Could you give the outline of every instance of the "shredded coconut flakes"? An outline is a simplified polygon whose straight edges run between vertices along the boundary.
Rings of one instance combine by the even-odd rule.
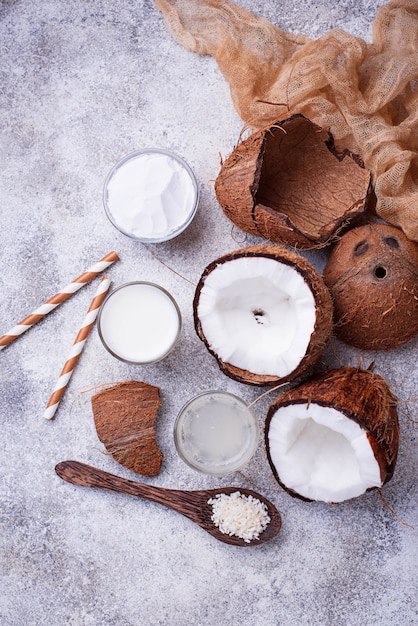
[[[267,506],[259,500],[251,495],[246,496],[237,491],[229,495],[222,493],[216,495],[216,497],[208,500],[208,504],[212,505],[213,513],[211,518],[215,525],[219,528],[222,533],[239,537],[248,543],[255,539],[259,539],[260,534],[263,532],[270,522]]]

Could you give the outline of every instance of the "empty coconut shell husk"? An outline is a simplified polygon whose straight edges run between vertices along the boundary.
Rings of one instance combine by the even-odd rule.
[[[155,428],[158,410],[161,405],[159,393],[159,388],[139,381],[130,381],[115,385],[97,393],[92,398],[92,405],[95,424],[98,436],[108,452],[116,461],[134,472],[146,476],[153,476],[159,473],[163,459],[163,455],[157,444]]]
[[[364,350],[385,350],[395,348],[413,338],[418,332],[418,243],[409,240],[399,228],[382,223],[376,222],[349,230],[340,238],[331,251],[323,274],[324,280],[331,292],[334,304],[335,335],[344,342]]]
[[[265,439],[268,459],[274,475],[283,488],[291,494],[304,500],[320,500],[328,502],[338,502],[358,496],[371,488],[379,488],[391,479],[396,465],[399,442],[399,429],[396,405],[397,401],[383,377],[370,371],[356,368],[341,368],[325,372],[285,392],[269,407],[265,427]]]
[[[374,209],[375,201],[370,172],[365,169],[359,157],[348,151],[337,152],[331,134],[302,115],[295,114],[269,128],[255,133],[240,143],[222,165],[215,183],[215,188],[217,199],[225,214],[236,226],[249,233],[260,236],[268,240],[302,248],[310,248],[327,243],[348,224]]]
[[[195,330],[209,351],[216,359],[221,370],[232,379],[251,385],[273,385],[291,380],[302,374],[318,360],[332,332],[332,300],[320,274],[306,259],[299,254],[282,246],[262,244],[236,250],[215,260],[206,267],[198,283],[193,302]]]

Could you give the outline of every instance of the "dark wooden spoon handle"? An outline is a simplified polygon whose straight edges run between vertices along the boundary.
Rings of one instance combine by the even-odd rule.
[[[175,505],[175,500],[180,494],[185,495],[181,491],[159,488],[129,480],[109,473],[89,465],[77,461],[69,460],[60,463],[54,468],[59,477],[68,482],[80,486],[104,489],[123,493],[141,497],[177,509]]]

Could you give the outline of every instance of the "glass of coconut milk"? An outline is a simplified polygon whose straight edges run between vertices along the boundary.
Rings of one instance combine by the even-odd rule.
[[[181,410],[176,420],[174,428],[174,438],[177,451],[180,457],[192,468],[204,473],[214,475],[225,475],[236,471],[243,467],[251,458],[254,454],[258,445],[259,433],[258,423],[255,416],[242,399],[230,393],[221,391],[208,391],[191,399]]]
[[[182,323],[180,310],[176,302],[169,292],[159,285],[144,281],[137,281],[124,284],[112,291],[103,302],[98,317],[98,333],[105,348],[114,356],[123,361],[136,364],[148,364],[158,362],[167,356],[173,349],[179,338]]]
[[[192,170],[186,162],[176,155],[165,150],[149,148],[132,152],[120,160],[111,170],[105,180],[103,195],[104,208],[111,223],[122,233],[138,241],[148,243],[157,243],[167,241],[177,236],[186,229],[193,219],[198,206],[199,192],[197,182]]]

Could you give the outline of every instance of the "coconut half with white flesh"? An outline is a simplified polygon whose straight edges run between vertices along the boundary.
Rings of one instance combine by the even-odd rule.
[[[361,495],[371,488],[379,488],[392,477],[396,463],[399,441],[399,430],[396,406],[397,402],[384,379],[371,371],[354,368],[342,368],[324,373],[284,393],[269,407],[265,429],[265,440],[268,459],[275,477],[282,487],[291,494],[304,500],[338,503]]]
[[[214,261],[205,268],[196,289],[193,306],[196,332],[225,374],[240,382],[256,385],[271,385],[291,380],[305,371],[320,357],[332,330],[332,300],[320,274],[304,257],[281,246],[269,245],[257,245],[231,252]]]

